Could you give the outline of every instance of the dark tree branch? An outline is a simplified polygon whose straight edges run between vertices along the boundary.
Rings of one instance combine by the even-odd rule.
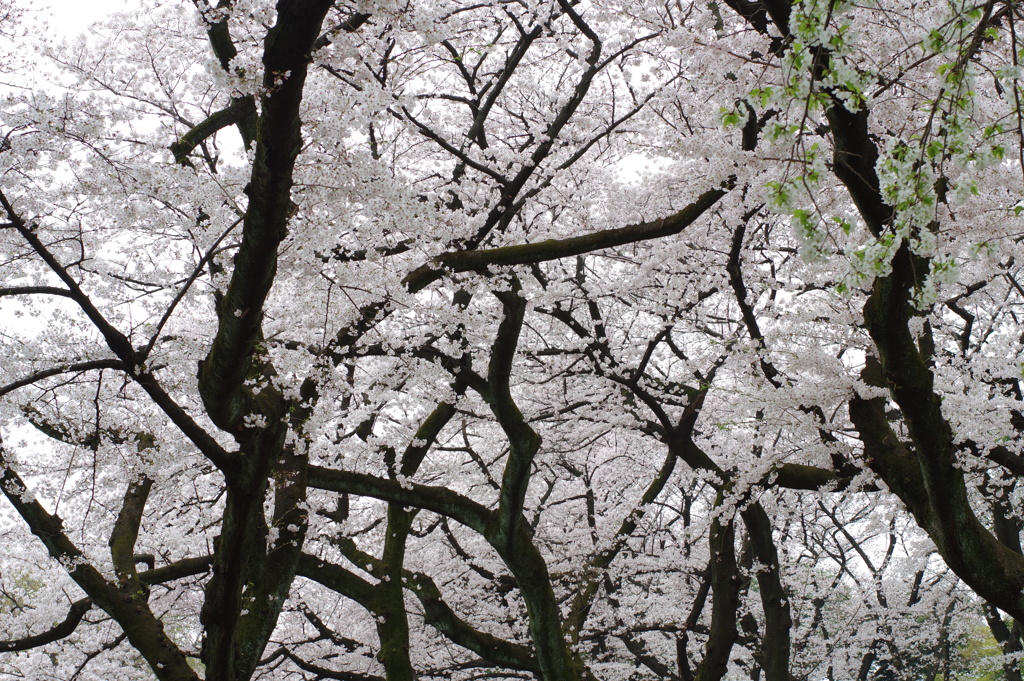
[[[673,215],[657,220],[600,231],[583,236],[482,250],[455,251],[438,256],[431,262],[416,269],[405,278],[406,287],[412,292],[417,292],[445,276],[445,272],[486,272],[489,267],[531,264],[566,258],[624,245],[673,236],[680,233],[703,215],[725,195],[732,185],[730,180],[723,189],[710,190],[701,195],[698,199]]]
[[[130,482],[124,496],[121,510],[112,529],[108,543],[119,587],[127,593],[132,594],[141,591],[139,577],[136,570],[136,560],[134,549],[137,540],[143,513],[153,482],[150,478],[143,476],[139,480]]]
[[[370,19],[371,15],[364,13],[355,12],[343,20],[333,26],[316,40],[313,45],[313,52],[317,51],[332,44],[334,40],[332,36],[336,36],[341,33],[352,33],[357,31]]]
[[[70,636],[82,622],[86,613],[94,606],[91,598],[84,598],[72,603],[68,613],[64,620],[46,632],[14,640],[0,641],[0,652],[15,652],[28,650],[46,645]],[[157,584],[200,574],[208,570],[212,559],[208,556],[199,558],[185,559],[160,568],[150,569],[138,574],[139,580],[146,585]]]
[[[516,279],[511,291],[494,292],[503,305],[503,317],[491,348],[487,379],[487,392],[483,396],[509,441],[509,451],[501,483],[498,516],[501,537],[497,541],[509,541],[518,531],[517,523],[522,519],[523,505],[532,470],[533,461],[541,445],[541,437],[526,421],[511,394],[510,378],[525,315],[526,301],[521,296],[519,283]]]
[[[951,426],[942,413],[942,397],[935,391],[934,378],[927,356],[910,331],[910,318],[916,315],[910,300],[910,293],[928,266],[903,244],[893,260],[893,274],[876,280],[864,311],[865,324],[877,348],[885,382],[902,413],[914,446],[914,455],[925,492],[924,499],[929,508],[927,514],[915,514],[951,568],[982,597],[1019,619],[1024,619],[1024,557],[1008,549],[981,524],[972,507],[963,471],[956,463],[957,447]],[[899,495],[909,507],[921,503]]]
[[[790,681],[790,659],[792,619],[788,596],[782,582],[778,551],[775,545],[770,519],[761,504],[755,503],[741,512],[754,558],[761,567],[755,572],[764,614],[764,633],[761,640],[760,659],[767,681]]]
[[[191,165],[188,156],[194,148],[219,131],[227,127],[241,124],[257,114],[255,100],[251,96],[233,98],[229,106],[214,113],[188,131],[176,142],[169,147],[177,164]]]
[[[648,485],[640,499],[631,512],[626,515],[615,534],[612,545],[592,557],[588,564],[587,576],[574,595],[567,619],[574,637],[578,638],[593,606],[601,581],[607,569],[627,544],[628,539],[633,536],[647,512],[647,508],[655,501],[665,488],[674,471],[678,458],[675,452],[669,450],[661,467]]]
[[[15,286],[13,287],[0,287],[0,297],[7,297],[23,295],[36,295],[38,294],[65,297],[74,299],[74,295],[69,290],[57,287],[45,286]]]
[[[478,654],[485,660],[499,667],[539,672],[538,662],[529,648],[520,644],[508,642],[479,630],[458,616],[444,600],[435,582],[425,574],[402,569],[397,581],[414,594],[424,608],[424,621],[454,643]],[[359,602],[376,614],[380,614],[374,594],[375,587],[343,568],[304,555],[302,574]],[[386,570],[386,562],[358,549],[352,539],[344,538],[335,543],[347,559],[358,565],[368,566],[374,576],[380,578],[386,575],[394,579]]]
[[[34,226],[29,226],[15,210],[1,190],[0,203],[9,216],[12,224],[44,262],[65,284],[74,300],[104,338],[108,347],[124,364],[128,373],[150,396],[175,424],[218,468],[228,473],[234,468],[234,458],[227,452],[175,402],[169,396],[151,373],[145,369],[141,357],[132,346],[128,338],[110,324],[96,307],[63,265],[57,260],[37,235]]]
[[[204,18],[207,22],[207,33],[210,44],[223,70],[227,73],[232,73],[232,62],[237,55],[237,50],[230,32],[228,17],[233,0],[218,0],[216,7],[211,10],[206,3],[193,0],[200,11],[206,10],[216,15],[216,19],[211,21],[210,16],[204,13]],[[228,109],[236,105],[243,107],[252,106],[251,114],[237,121],[238,129],[242,137],[244,148],[250,149],[257,136],[257,119],[255,105],[252,95],[245,95],[232,98],[232,102]],[[251,104],[246,104],[246,100]]]
[[[299,561],[297,575],[314,581],[355,601],[372,613],[376,613],[374,601],[374,585],[341,566],[307,554],[302,554]]]
[[[165,633],[162,622],[151,611],[141,590],[137,593],[126,593],[108,582],[96,568],[91,565],[81,551],[65,534],[61,517],[46,511],[32,495],[20,477],[9,465],[0,441],[0,467],[3,471],[0,482],[3,493],[34,534],[44,545],[51,556],[67,566],[68,573],[93,601],[119,623],[133,645],[146,660],[160,681],[199,681],[181,650]]]
[[[843,491],[848,488],[852,478],[842,477],[833,470],[802,464],[784,463],[774,468],[774,481],[768,482],[768,486],[775,486],[788,489],[818,491],[829,489],[833,491]]]
[[[735,533],[732,521],[724,523],[717,519],[712,524],[709,541],[712,557],[711,570],[712,618],[704,657],[696,672],[695,681],[718,681],[725,676],[732,648],[738,637],[737,622],[737,613],[740,603],[740,593],[741,581],[735,553]],[[721,505],[723,498],[720,493],[716,505]]]
[[[339,681],[385,681],[384,677],[367,674],[329,669],[306,661],[283,646],[282,646],[260,664],[266,665],[281,657],[285,657],[301,670],[311,674],[315,674],[317,679],[331,679]]]
[[[311,465],[309,469],[309,486],[330,491],[366,496],[432,511],[450,518],[486,536],[494,513],[483,506],[447,488],[423,485],[406,481],[403,485],[398,482],[360,473],[342,471]]]
[[[90,360],[72,363],[35,372],[26,377],[12,382],[0,388],[0,397],[20,388],[33,384],[50,377],[72,373],[77,373],[102,369],[115,369],[127,372],[128,368],[120,359],[102,359],[98,360]]]
[[[299,110],[313,43],[318,36],[322,21],[331,5],[329,0],[302,2],[284,0],[278,4],[277,22],[267,35],[264,51],[264,93],[248,193],[249,205],[243,222],[241,243],[226,294],[218,305],[218,329],[210,351],[200,367],[199,390],[210,417],[219,428],[240,437],[246,431],[242,421],[247,415],[263,412],[245,383],[253,371],[255,347],[262,338],[263,306],[275,279],[279,243],[285,238],[292,210],[291,193],[294,165],[302,144]]]
[[[39,634],[27,636],[20,639],[0,641],[0,652],[15,652],[24,651],[43,646],[70,636],[77,628],[84,618],[85,614],[92,608],[92,601],[88,598],[73,602],[65,619],[47,631]]]
[[[408,585],[423,606],[425,622],[433,627],[457,644],[476,653],[483,659],[496,666],[540,673],[540,667],[536,658],[528,647],[515,643],[509,642],[477,629],[456,615],[443,599],[437,585],[427,576],[420,573],[407,573]]]

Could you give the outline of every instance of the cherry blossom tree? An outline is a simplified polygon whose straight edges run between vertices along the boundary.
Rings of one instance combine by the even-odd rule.
[[[1016,2],[886,4],[766,0],[703,2],[220,0],[148,3],[64,44],[37,37],[29,7],[0,1],[0,31],[15,47],[0,107],[0,343],[0,459],[5,551],[0,560],[0,677],[169,680],[494,678],[591,679],[947,679],[977,663],[964,651],[985,627],[1000,650],[983,670],[1020,680],[1024,586],[1021,495],[1024,361],[1020,256],[1024,150]]]

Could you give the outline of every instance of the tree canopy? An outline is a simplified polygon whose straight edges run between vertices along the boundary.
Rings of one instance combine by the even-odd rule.
[[[192,681],[541,678],[545,681],[1021,678],[1024,608],[1024,392],[1024,108],[1024,45],[1018,44],[1019,2],[787,0],[403,0],[147,0],[69,42],[52,39],[28,2],[0,0],[0,489],[0,678]]]

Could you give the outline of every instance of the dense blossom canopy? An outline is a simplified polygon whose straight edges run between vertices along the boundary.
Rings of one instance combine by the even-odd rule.
[[[1023,6],[1013,0],[852,3],[844,0],[353,0],[146,0],[69,41],[52,40],[28,2],[0,0],[0,522],[0,678],[192,681],[539,678],[548,681],[1001,678],[1020,681],[1024,595],[1024,450],[1024,133]]]

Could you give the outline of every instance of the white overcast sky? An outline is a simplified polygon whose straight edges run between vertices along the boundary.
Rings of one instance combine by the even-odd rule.
[[[72,37],[87,30],[89,25],[105,17],[113,12],[133,7],[136,3],[125,0],[44,0],[37,5],[45,10],[50,28],[65,37]]]

